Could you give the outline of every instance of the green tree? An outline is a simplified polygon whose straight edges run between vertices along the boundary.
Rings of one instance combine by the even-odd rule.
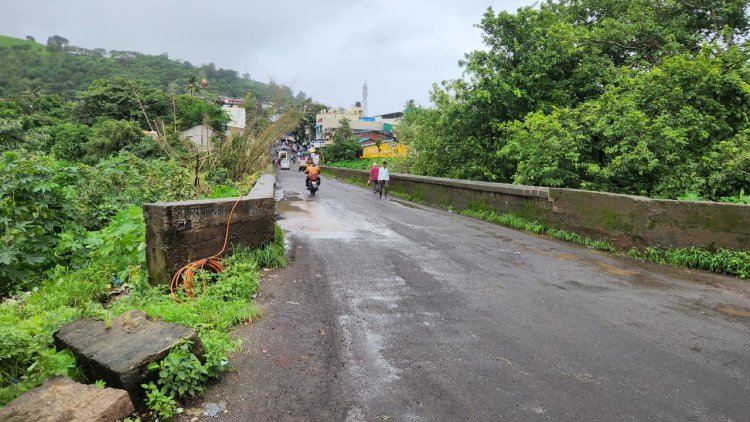
[[[218,105],[193,96],[181,95],[176,97],[176,109],[180,128],[185,129],[202,123],[207,119],[210,126],[218,130],[222,130],[230,120],[225,111]]]
[[[185,88],[189,93],[192,96],[196,94],[200,94],[202,87],[199,80],[198,79],[195,75],[191,75],[189,76],[187,84]]]
[[[116,154],[128,147],[132,147],[139,144],[143,141],[144,136],[143,132],[136,123],[119,120],[106,119],[99,122],[93,126],[91,131],[90,140],[83,145],[83,149],[86,153],[84,160],[90,163],[94,163],[102,159]]]
[[[57,158],[73,161],[81,160],[86,153],[83,146],[88,142],[91,136],[91,128],[85,125],[72,123],[64,123],[54,127],[52,131],[53,142],[52,151]]]
[[[398,131],[403,141],[409,144],[415,158],[412,169],[418,173],[450,177],[583,188],[674,198],[690,190],[708,198],[736,195],[748,178],[743,153],[732,161],[727,151],[741,151],[748,125],[749,56],[745,40],[748,35],[747,1],[727,0],[688,2],[582,0],[559,0],[519,9],[516,13],[487,11],[480,24],[486,48],[468,53],[462,63],[466,77],[434,86],[431,96],[434,109],[407,109]]]
[[[90,125],[94,124],[97,119],[101,117],[118,120],[130,120],[139,122],[144,129],[149,129],[147,117],[151,119],[160,116],[166,116],[170,114],[170,103],[166,95],[163,91],[149,87],[146,83],[134,81],[119,77],[112,80],[101,79],[95,81],[85,90],[76,95],[78,102],[74,114],[80,122]]]
[[[295,140],[296,142],[301,143],[307,141],[308,134],[315,134],[316,118],[317,113],[327,108],[325,105],[314,102],[310,99],[306,99],[304,103],[298,106],[302,113],[300,124],[291,131],[291,135]]]
[[[337,129],[333,139],[333,144],[327,147],[325,153],[327,161],[334,161],[353,160],[359,157],[361,149],[361,147],[354,134],[348,119],[342,118],[339,122],[339,126]]]

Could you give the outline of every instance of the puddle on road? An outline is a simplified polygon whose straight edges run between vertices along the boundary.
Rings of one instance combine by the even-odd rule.
[[[750,318],[750,309],[742,308],[734,305],[722,303],[717,305],[714,309],[719,312],[726,315],[736,317],[746,318]]]
[[[322,199],[314,197],[301,197],[299,193],[285,190],[279,195],[282,199],[276,202],[276,209],[279,215],[278,223],[284,231],[297,233],[305,236],[329,239],[350,239],[355,237],[357,228],[351,223],[346,223],[331,213]]]
[[[277,211],[282,214],[283,217],[288,218],[287,213],[296,213],[303,212],[303,210],[289,202],[283,201],[279,201],[276,205]]]

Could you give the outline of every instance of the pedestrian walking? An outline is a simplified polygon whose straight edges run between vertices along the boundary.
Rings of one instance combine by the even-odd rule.
[[[382,165],[378,171],[378,181],[377,185],[378,185],[379,196],[382,198],[385,194],[385,190],[389,181],[389,172],[387,166],[387,162],[383,161]]]
[[[372,184],[373,193],[377,193],[378,177],[379,170],[377,162],[373,162],[372,166],[370,170],[370,175],[368,180],[367,183],[368,186]]]

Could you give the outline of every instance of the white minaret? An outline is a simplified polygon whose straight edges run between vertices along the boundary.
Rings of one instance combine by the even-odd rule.
[[[363,112],[364,116],[368,116],[368,89],[366,79],[363,86],[363,98],[362,102]]]

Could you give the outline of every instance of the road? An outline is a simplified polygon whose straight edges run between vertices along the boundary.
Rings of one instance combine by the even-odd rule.
[[[207,400],[226,400],[229,411],[221,420],[566,421],[750,421],[750,283],[726,277],[642,263],[501,227],[445,211],[390,198],[381,200],[365,189],[325,178],[317,197],[305,193],[303,174],[282,170],[278,176],[280,224],[289,237],[294,259],[288,268],[265,276],[258,300],[264,314],[263,320],[240,329],[238,335],[250,342],[235,362],[240,370],[209,390]]]

